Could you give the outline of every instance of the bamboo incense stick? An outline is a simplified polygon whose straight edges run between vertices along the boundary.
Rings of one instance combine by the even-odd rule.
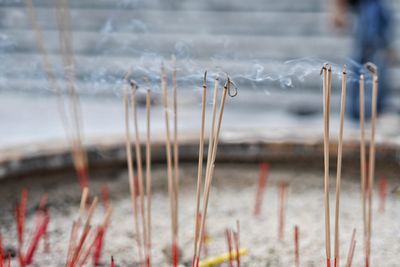
[[[231,81],[228,76],[225,84],[220,104],[220,107],[218,116],[218,120],[216,128],[216,132],[214,138],[213,145],[212,154],[207,156],[209,157],[211,156],[210,164],[208,167],[208,172],[206,172],[205,189],[203,195],[203,203],[202,220],[200,226],[199,237],[197,241],[198,243],[196,255],[200,255],[200,250],[203,238],[204,233],[204,229],[207,212],[210,192],[213,175],[215,160],[217,151],[217,147],[219,142],[219,138],[224,110],[225,106],[225,102],[227,94],[232,95],[228,92],[230,91]],[[196,263],[196,267],[197,267],[198,263]]]
[[[356,244],[355,235],[356,237],[356,230],[354,227],[353,231],[349,248],[348,252],[348,256],[346,262],[346,267],[350,267],[352,266],[352,262],[354,255],[355,248]]]
[[[135,148],[137,168],[138,177],[139,197],[139,205],[142,224],[143,241],[144,243],[143,245],[144,255],[148,255],[147,250],[148,239],[147,234],[148,233],[147,228],[145,212],[144,199],[144,193],[143,176],[142,165],[141,150],[140,145],[141,143],[139,131],[137,115],[137,99],[136,101],[137,86],[135,82],[131,80],[130,82],[131,88],[131,105],[133,117],[133,121],[135,136]]]
[[[178,129],[178,120],[177,97],[177,75],[176,60],[173,56],[173,81],[172,79],[173,85],[173,112],[174,132],[173,143],[174,148],[173,151],[174,161],[173,159],[174,165],[174,191],[176,204],[175,205],[176,212],[175,217],[176,223],[175,228],[176,236],[178,236],[179,225],[178,224],[179,197],[179,152]]]
[[[203,195],[203,203],[204,201],[204,195],[207,189],[207,179],[210,168],[212,158],[212,154],[214,138],[215,129],[215,125],[217,106],[218,95],[219,81],[219,75],[215,79],[214,83],[213,104],[211,121],[209,137],[208,144],[208,149],[207,158],[205,179]],[[198,267],[199,261],[202,242],[203,237],[201,236],[203,235],[201,227],[204,216],[204,213],[201,213],[202,215],[199,226],[197,239],[195,240],[196,246],[196,251],[194,255],[194,267]],[[204,212],[204,205],[203,210]]]
[[[151,164],[151,123],[150,125],[151,117],[151,92],[148,88],[146,95],[146,128],[147,132],[146,145],[146,184],[147,206],[147,246],[147,253],[148,253],[146,261],[147,266],[150,267],[152,263],[151,258],[152,260],[152,252],[151,245],[152,247],[151,232],[151,209],[152,187]]]
[[[200,212],[200,197],[202,185],[203,158],[204,142],[205,120],[206,99],[207,83],[207,71],[205,71],[203,81],[202,100],[201,119],[201,123],[199,141],[199,145],[198,168],[197,182],[196,195],[196,203],[195,224],[194,247],[193,255],[192,267],[196,267],[194,265],[196,261],[197,242],[199,234]]]
[[[175,262],[177,259],[177,249],[176,245],[177,239],[176,212],[176,196],[174,190],[174,182],[172,164],[172,157],[170,139],[170,132],[169,117],[168,102],[167,79],[164,67],[162,64],[161,69],[161,73],[162,77],[161,80],[161,84],[163,95],[164,115],[166,131],[166,143],[165,141],[166,149],[167,164],[168,186],[168,190],[170,198],[171,221],[172,243],[172,248],[171,246],[172,254],[172,261],[174,267],[178,264]]]
[[[342,171],[342,162],[343,142],[344,122],[346,99],[346,85],[347,79],[346,66],[344,66],[342,74],[342,91],[341,96],[340,117],[340,121],[338,143],[337,166],[336,187],[336,191],[335,214],[335,223],[334,256],[334,265],[335,267],[339,266],[340,262],[340,247],[339,249],[340,244],[339,227],[340,205],[340,198]]]
[[[331,252],[330,243],[330,222],[329,199],[329,107],[330,97],[329,99],[330,93],[329,95],[330,88],[328,82],[328,77],[327,72],[329,67],[330,70],[330,65],[324,64],[322,69],[323,79],[323,87],[324,109],[323,115],[324,127],[324,191],[325,221],[325,241],[326,253],[327,267],[330,267]]]
[[[240,258],[240,252],[239,254],[240,248],[240,224],[238,219],[236,222],[236,228],[237,228],[235,236],[236,256],[237,254],[236,259],[237,267],[240,267],[241,263]]]
[[[360,162],[361,184],[362,210],[363,218],[364,245],[365,247],[367,229],[366,206],[366,185],[367,181],[366,176],[366,160],[365,137],[365,84],[364,75],[360,75],[360,101],[359,105],[360,113]]]
[[[76,86],[74,70],[74,61],[72,43],[72,37],[70,23],[70,16],[67,1],[63,0],[56,1],[56,16],[59,33],[60,48],[63,60],[65,81],[66,81],[67,93],[66,100],[57,81],[53,66],[48,58],[48,53],[44,45],[44,35],[37,21],[37,17],[33,7],[33,0],[27,0],[27,9],[35,35],[36,43],[40,51],[46,75],[52,89],[55,93],[57,98],[57,104],[58,110],[67,139],[71,147],[71,153],[73,160],[74,166],[78,175],[81,189],[87,186],[89,178],[87,164],[87,157],[82,143],[81,111],[79,97],[76,91]]]
[[[288,184],[285,182],[281,182],[279,185],[279,199],[278,204],[279,202],[278,213],[278,221],[279,219],[278,228],[278,237],[281,242],[284,238],[285,215],[286,208],[287,194],[287,190]]]
[[[142,264],[142,258],[143,252],[141,244],[142,240],[140,231],[139,226],[137,205],[136,196],[136,185],[134,177],[134,170],[132,157],[131,142],[130,132],[129,119],[129,100],[128,98],[129,90],[127,85],[125,85],[124,96],[123,100],[125,115],[125,140],[127,160],[129,183],[131,198],[133,209],[133,215],[135,227],[137,245],[138,249],[139,260]]]
[[[206,167],[206,178],[210,170],[211,163],[212,157],[212,153],[214,141],[216,122],[216,117],[218,98],[219,80],[219,76],[218,75],[215,79],[214,83],[213,104],[211,121],[209,137],[208,144],[207,160]],[[204,189],[206,185],[205,183],[204,187]]]
[[[368,224],[367,253],[367,263],[369,267],[370,261],[371,250],[372,228],[372,196],[374,183],[375,165],[375,136],[377,113],[377,107],[378,85],[378,78],[377,67],[371,63],[367,63],[366,68],[370,71],[373,78],[372,90],[371,119],[371,131],[369,151],[369,167],[368,176],[369,174],[368,181],[368,216],[367,220]]]
[[[84,187],[82,191],[82,194],[80,204],[79,214],[80,218],[83,218],[83,215],[85,210],[88,197],[88,193],[89,193],[88,187]]]

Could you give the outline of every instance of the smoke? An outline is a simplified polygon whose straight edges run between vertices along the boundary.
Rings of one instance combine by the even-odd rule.
[[[194,34],[188,34],[184,31],[178,35],[172,31],[164,33],[162,20],[171,14],[164,15],[160,12],[156,13],[158,17],[147,18],[136,11],[143,6],[172,5],[174,1],[152,1],[148,3],[141,0],[123,0],[114,2],[115,8],[100,22],[96,33],[92,35],[79,32],[79,21],[73,22],[75,49],[77,84],[81,93],[89,95],[120,95],[124,75],[128,70],[132,72],[132,79],[136,80],[140,88],[150,87],[155,91],[160,91],[160,68],[163,63],[170,77],[174,68],[171,57],[176,56],[177,80],[182,90],[195,90],[201,88],[204,71],[208,71],[208,83],[212,84],[214,77],[228,74],[241,90],[262,90],[267,93],[276,90],[321,89],[320,69],[326,61],[332,65],[334,81],[340,81],[342,73],[343,64],[347,64],[348,81],[353,82],[358,80],[360,66],[348,59],[329,60],[310,57],[287,60],[276,58],[271,58],[270,54],[262,51],[253,51],[252,47],[262,48],[262,46],[243,45],[247,42],[238,41],[234,35],[210,34],[210,29],[190,24],[192,22],[169,19],[179,31],[183,27],[179,24],[187,23],[195,30]],[[7,34],[0,34],[0,84],[2,88],[8,88],[8,80],[19,78],[31,79],[36,81],[43,80],[34,88],[43,91],[49,90],[48,85],[44,80],[44,73],[40,56],[30,56],[24,61],[28,64],[16,64],[15,55],[18,51],[37,53],[34,38],[14,37],[11,32]],[[48,51],[54,51],[52,60],[58,68],[56,72],[59,77],[63,77],[59,57],[57,58],[58,45],[57,34],[53,34],[45,45],[51,46]],[[127,9],[132,10],[133,16],[121,15]],[[48,21],[50,25],[56,22]],[[217,21],[215,17],[209,19]],[[93,44],[87,47],[86,43]]]

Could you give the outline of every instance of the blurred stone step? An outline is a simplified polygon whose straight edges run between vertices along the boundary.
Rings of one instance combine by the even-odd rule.
[[[84,1],[78,0],[69,0],[69,7],[74,8],[89,9],[93,8],[114,9],[163,9],[161,10],[172,9],[199,10],[238,11],[272,10],[295,11],[316,11],[321,9],[326,4],[318,0],[286,1],[262,0],[252,0],[248,1],[234,0],[207,0],[199,1],[191,0],[187,1],[183,0],[124,0],[120,1],[106,0],[88,0]],[[36,7],[53,7],[55,0],[36,0],[34,2]],[[24,7],[24,1],[6,1],[1,3],[1,6],[6,7]]]
[[[122,10],[112,11],[104,9],[71,9],[72,30],[77,31],[113,32],[132,33],[169,33],[199,34],[203,33],[214,34],[263,35],[330,35],[333,31],[329,18],[329,14],[321,12],[264,12],[260,11],[252,12],[226,12],[189,10],[191,11],[163,10]],[[20,8],[2,8],[0,12],[0,28],[6,30],[19,29],[31,30],[31,24],[25,10]],[[43,30],[58,30],[53,8],[36,8],[37,17]],[[400,25],[400,14],[396,14],[396,25]],[[400,27],[395,27],[396,35],[400,35]]]
[[[204,34],[146,33],[139,34],[119,33],[101,33],[78,31],[73,34],[74,44],[74,52],[78,55],[84,54],[89,55],[113,55],[140,56],[146,53],[157,53],[163,56],[174,54],[195,58],[217,58],[254,59],[272,58],[277,59],[290,59],[309,55],[315,57],[327,58],[334,51],[347,51],[352,43],[350,38],[337,38],[333,36],[267,36],[251,35],[247,36],[239,35],[220,35],[216,36]],[[21,52],[37,52],[34,33],[30,30],[3,30],[1,38],[7,39],[2,48],[4,53]],[[45,45],[49,53],[60,53],[58,31],[46,31],[44,35]]]

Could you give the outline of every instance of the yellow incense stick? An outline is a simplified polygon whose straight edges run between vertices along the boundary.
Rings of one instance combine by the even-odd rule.
[[[237,257],[236,250],[232,250],[231,253],[228,252],[217,256],[200,261],[199,266],[200,267],[209,267],[217,265],[228,261],[230,257],[230,253],[233,260],[234,259]],[[247,248],[243,248],[239,250],[239,254],[240,256],[244,256],[248,254],[248,252]]]

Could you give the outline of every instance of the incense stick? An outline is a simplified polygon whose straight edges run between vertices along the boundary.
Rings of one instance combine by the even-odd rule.
[[[367,220],[368,224],[367,253],[367,263],[369,266],[370,260],[371,249],[372,227],[372,196],[374,183],[375,165],[375,132],[376,128],[377,108],[378,84],[378,75],[376,66],[371,63],[367,63],[366,68],[370,71],[373,78],[372,90],[371,125],[371,134],[370,139],[369,154],[368,191],[368,216]]]
[[[208,143],[208,148],[206,168],[205,181],[203,195],[203,203],[204,201],[204,195],[207,189],[207,179],[211,164],[214,138],[215,129],[215,125],[217,106],[218,95],[219,81],[219,76],[217,76],[214,81],[213,104],[209,138]],[[199,261],[202,242],[204,233],[202,233],[201,227],[204,216],[204,213],[200,213],[202,214],[199,227],[197,239],[195,240],[196,246],[196,251],[194,255],[194,267],[198,267]],[[204,212],[204,203],[203,205],[203,212]]]
[[[260,215],[262,202],[265,189],[267,183],[268,175],[268,171],[269,167],[268,163],[260,163],[259,179],[257,187],[255,203],[254,209],[254,213],[253,213],[256,217]]]
[[[226,97],[229,91],[230,91],[231,81],[228,76],[225,84],[220,104],[220,106],[216,131],[213,142],[212,154],[207,156],[209,157],[211,156],[210,164],[206,170],[209,169],[206,173],[205,185],[205,189],[203,195],[203,203],[202,220],[200,226],[199,237],[197,241],[198,243],[196,255],[199,258],[201,245],[203,240],[202,238],[204,234],[204,228],[207,212],[208,207],[209,197],[213,175],[215,161],[219,139],[223,115],[225,104]],[[196,267],[197,267],[198,263],[196,263]],[[198,258],[196,259],[198,262]]]
[[[111,267],[115,267],[114,258],[115,257],[111,256]]]
[[[323,90],[324,106],[324,110],[323,115],[324,119],[324,191],[325,221],[325,240],[326,254],[327,266],[330,266],[331,253],[330,242],[330,222],[329,199],[329,112],[330,92],[329,94],[330,89],[330,85],[328,81],[329,79],[327,74],[328,68],[331,69],[330,65],[324,64],[322,71],[323,77]]]
[[[364,75],[360,75],[360,101],[359,105],[360,113],[360,164],[361,182],[362,204],[363,223],[364,237],[364,244],[367,231],[366,205],[366,182],[367,184],[366,175],[366,160],[365,137],[365,88]]]
[[[225,231],[226,241],[228,250],[229,258],[229,267],[233,267],[233,257],[232,253],[233,248],[232,243],[232,231],[230,229],[226,228]]]
[[[127,160],[128,172],[130,192],[131,196],[131,200],[133,208],[133,215],[135,227],[137,245],[138,249],[139,261],[142,262],[143,256],[142,258],[143,253],[141,243],[142,237],[141,239],[141,234],[139,229],[138,214],[136,198],[136,186],[134,178],[134,170],[132,157],[131,142],[129,122],[129,103],[128,94],[129,90],[127,85],[125,85],[124,96],[123,100],[125,115],[125,140]]]
[[[299,247],[299,229],[298,225],[295,225],[294,230],[294,244],[295,250],[294,248],[295,254],[295,267],[299,267],[300,265]]]
[[[349,248],[348,252],[348,256],[346,262],[346,267],[350,267],[352,266],[352,262],[354,255],[355,248],[356,244],[355,235],[356,237],[356,230],[354,227],[353,231]]]
[[[75,61],[73,56],[72,39],[70,20],[71,22],[67,1],[63,0],[56,1],[56,6],[55,13],[57,21],[57,25],[59,32],[59,39],[64,68],[64,74],[67,90],[67,102],[65,100],[55,74],[53,66],[48,58],[48,53],[44,45],[44,40],[43,33],[37,21],[37,17],[33,7],[33,0],[27,0],[27,9],[35,35],[36,43],[40,51],[46,75],[51,87],[55,92],[57,99],[57,104],[58,110],[67,139],[71,148],[71,153],[73,161],[80,183],[81,189],[87,186],[89,178],[87,165],[87,158],[86,153],[83,147],[82,136],[82,132],[81,111],[79,97],[76,90],[76,86],[74,68]]]
[[[151,237],[151,206],[152,190],[151,192],[152,187],[151,164],[151,129],[150,125],[151,117],[151,92],[148,88],[146,95],[146,128],[147,132],[146,145],[146,184],[147,206],[147,254],[148,252],[147,259],[147,267],[151,266],[151,262],[152,255],[151,248],[152,244]]]
[[[384,177],[386,176],[381,176],[379,182],[379,193],[380,199],[379,208],[379,212],[382,213],[385,211],[385,205],[387,194],[387,179]]]
[[[145,212],[144,201],[144,191],[143,180],[142,161],[140,144],[141,143],[138,124],[137,113],[137,99],[136,101],[137,86],[135,82],[131,80],[130,82],[131,88],[131,105],[133,118],[133,122],[135,135],[135,148],[137,168],[138,178],[139,195],[140,199],[139,202],[140,212],[142,223],[143,243],[144,255],[148,255],[147,250],[148,239],[147,234],[148,233],[147,228]]]
[[[339,236],[339,226],[340,204],[340,198],[342,171],[342,162],[343,142],[344,120],[345,113],[346,97],[346,83],[347,79],[346,66],[344,66],[342,74],[342,92],[341,96],[340,117],[340,124],[338,141],[337,168],[336,185],[335,220],[335,228],[334,251],[334,265],[335,267],[339,266],[340,262],[339,254],[340,250],[339,247],[340,243]]]
[[[166,131],[166,139],[165,143],[166,149],[167,164],[168,186],[168,190],[170,198],[171,221],[172,243],[172,256],[173,266],[176,266],[177,255],[176,254],[177,231],[176,210],[176,196],[174,190],[174,182],[172,164],[172,157],[170,139],[170,133],[169,116],[168,103],[167,80],[165,70],[163,64],[161,67],[161,76],[162,74],[161,83],[162,90],[163,94],[164,116]]]
[[[238,219],[236,222],[237,233],[236,231],[235,238],[236,254],[236,259],[237,267],[240,267],[241,263],[240,258],[240,252],[239,254],[240,248],[240,224]]]
[[[84,187],[82,191],[82,194],[80,204],[79,214],[80,218],[83,218],[83,215],[85,210],[88,197],[88,191],[89,193],[88,187]]]
[[[278,221],[279,219],[278,228],[278,237],[281,242],[284,238],[284,231],[285,219],[285,215],[287,195],[287,190],[288,184],[285,182],[281,182],[279,185],[279,196],[278,194],[279,199],[278,204],[279,202],[278,213]]]
[[[199,234],[200,204],[200,197],[202,184],[203,158],[204,142],[205,120],[206,98],[207,85],[206,80],[207,82],[207,71],[205,71],[203,81],[202,100],[201,119],[201,123],[199,141],[199,145],[198,168],[197,182],[196,195],[196,202],[195,225],[194,246],[192,266],[193,267],[195,266],[193,265],[196,261],[197,242]]]
[[[173,163],[174,161],[174,186],[175,202],[176,200],[175,206],[176,212],[175,217],[176,223],[175,228],[176,236],[178,236],[179,225],[178,224],[179,197],[179,150],[178,145],[179,147],[178,140],[178,120],[177,97],[177,77],[176,60],[173,56],[173,81],[172,79],[173,85],[173,110],[174,132],[173,143],[174,149],[173,147],[174,158]]]

